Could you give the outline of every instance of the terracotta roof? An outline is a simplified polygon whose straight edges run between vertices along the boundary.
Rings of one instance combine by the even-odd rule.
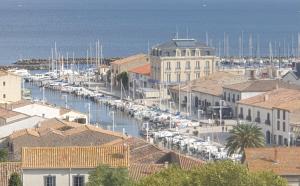
[[[51,118],[53,119],[48,119],[43,121],[39,123],[39,128],[42,129],[50,128],[54,129],[63,130],[70,129],[82,126],[83,125],[75,122],[70,122],[63,120],[62,120],[55,118]]]
[[[290,112],[299,111],[300,109],[300,98],[296,100],[287,101],[280,104],[274,107],[276,108],[289,111]]]
[[[257,171],[272,171],[277,174],[280,175],[300,175],[300,160],[299,156],[300,152],[300,148],[298,147],[273,147],[271,148],[250,148],[245,150],[246,156],[246,160],[245,162],[248,167],[249,170],[254,172]]]
[[[284,103],[288,102],[291,104],[293,103],[292,100],[296,100],[300,99],[300,91],[298,90],[288,89],[281,88],[271,91],[246,99],[244,99],[238,102],[240,104],[248,105],[253,106],[264,108],[271,109],[274,107],[276,107]]]
[[[148,76],[150,76],[151,68],[150,64],[147,64],[140,66],[129,70],[129,72],[130,72],[143,75]]]
[[[56,129],[50,128],[36,128],[28,129],[17,131],[8,137],[8,141],[13,144],[13,149],[9,150],[11,151],[9,157],[10,160],[16,161],[20,160],[21,156],[21,147],[50,147],[73,146],[92,146],[102,145],[118,139],[127,139],[128,137],[120,133],[110,131],[99,128],[94,126],[88,125],[81,125],[74,128],[60,128]]]
[[[222,95],[223,90],[223,86],[229,84],[238,83],[246,81],[246,78],[242,76],[233,74],[228,72],[217,72],[207,77],[205,77],[191,81],[186,84],[182,85],[180,85],[180,90],[184,92],[191,90],[195,92],[199,92],[212,95],[218,96]],[[177,85],[171,88],[174,92],[179,90],[179,85]]]
[[[186,169],[190,169],[195,166],[199,166],[205,163],[201,160],[197,159],[187,156],[171,151],[163,149],[160,148],[150,143],[149,143],[142,139],[134,137],[132,137],[123,141],[117,140],[115,140],[115,145],[119,145],[124,144],[130,146],[130,162],[134,164],[140,164],[138,163],[147,164],[163,164],[167,162],[171,164],[176,164],[180,166],[181,168]],[[111,141],[110,145],[114,145],[113,141],[112,143]]]
[[[129,166],[129,170],[128,172],[130,177],[134,180],[138,180],[146,176],[148,176],[158,172],[166,168],[164,164],[146,164],[140,163],[142,164],[132,164]]]
[[[15,172],[20,173],[21,173],[21,163],[19,162],[2,162],[4,163],[0,163],[0,186],[8,186],[8,184],[11,174]]]
[[[145,60],[147,59],[147,55],[143,54],[138,54],[134,55],[121,59],[111,62],[111,64],[114,64],[119,65],[129,63],[133,61],[140,60]]]
[[[234,90],[242,92],[265,92],[273,90],[279,88],[284,88],[291,89],[300,90],[300,86],[288,84],[289,83],[284,82],[281,80],[268,79],[265,79],[261,80],[251,80],[244,82],[227,85],[224,85],[223,88]]]
[[[19,115],[24,115],[24,114],[17,112],[9,110],[2,108],[0,108],[0,118],[4,118],[5,119],[13,117]]]
[[[35,147],[37,148],[32,147],[28,148],[26,147],[22,148],[22,169],[37,169],[41,168],[43,169],[47,168],[51,169],[64,168],[94,168],[101,164],[105,164],[114,167],[128,167],[129,163],[129,147],[123,145],[119,146],[101,147],[94,146],[88,147]]]

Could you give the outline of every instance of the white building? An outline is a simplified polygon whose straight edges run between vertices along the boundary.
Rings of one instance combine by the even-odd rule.
[[[13,102],[20,101],[22,97],[21,94],[22,94],[21,87],[21,77],[10,72],[6,71],[0,70],[0,103],[9,103]]]
[[[25,118],[24,118],[7,123],[5,125],[1,126],[0,127],[0,142],[2,142],[7,137],[12,134],[16,131],[17,131],[28,128],[32,128],[37,127],[40,122],[45,120],[46,119],[38,116],[30,116]]]
[[[299,109],[300,111],[300,90],[286,89],[280,88],[275,90],[271,91],[246,99],[242,100],[238,102],[238,115],[240,123],[254,123],[260,127],[265,136],[267,146],[268,145],[285,145],[294,144],[297,137],[294,132],[296,128],[295,128],[294,124],[297,120],[296,116],[300,114]],[[298,118],[300,122],[300,118],[298,117]]]
[[[216,64],[218,59],[215,55],[215,51],[213,48],[209,47],[202,43],[198,42],[194,39],[174,39],[170,41],[153,47],[151,51],[150,57],[151,71],[151,83],[154,84],[160,83],[161,84],[172,84],[184,82],[189,81],[203,77],[207,76],[216,72]]]
[[[129,146],[119,145],[121,146],[111,146],[101,147],[97,146],[81,147],[48,147],[42,148],[38,147],[22,148],[22,171],[23,185],[38,186],[44,185],[45,186],[82,186],[86,185],[90,171],[94,170],[98,165],[104,164],[113,168],[118,167],[128,168],[129,164]]]
[[[223,86],[229,84],[242,82],[247,80],[242,76],[238,75],[227,72],[217,72],[209,76],[201,78],[187,83],[171,87],[170,90],[172,99],[180,109],[181,112],[195,112],[192,114],[197,114],[197,110],[201,110],[205,112],[208,111],[209,107],[214,106],[219,106],[220,100],[222,100]]]
[[[234,112],[234,116],[237,116],[238,111],[237,108],[237,102],[241,100],[256,96],[275,89],[280,88],[287,88],[291,87],[290,85],[280,80],[269,79],[257,80],[253,79],[255,80],[251,80],[244,82],[226,85],[223,86],[223,98],[227,103],[227,104],[231,106]]]
[[[39,103],[27,103],[27,104],[17,106],[12,109],[13,111],[22,113],[31,116],[38,116],[49,119],[53,118],[64,119],[68,121],[74,121],[82,123],[87,123],[88,119],[87,115],[83,113],[69,109],[57,107],[55,107],[51,105]]]

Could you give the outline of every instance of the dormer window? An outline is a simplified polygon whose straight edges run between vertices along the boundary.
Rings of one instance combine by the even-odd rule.
[[[189,49],[186,49],[186,56],[191,56],[190,51]]]
[[[200,50],[198,49],[196,49],[195,54],[197,56],[201,56]]]
[[[178,49],[176,49],[176,56],[181,56],[181,51]]]

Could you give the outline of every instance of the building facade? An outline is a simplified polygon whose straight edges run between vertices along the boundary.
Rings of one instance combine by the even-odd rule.
[[[21,83],[21,79],[23,79],[19,76],[6,71],[2,71],[1,69],[0,74],[0,103],[8,103],[20,101],[22,97]]]
[[[296,103],[300,103],[299,100],[300,99],[299,95],[300,91],[296,90],[288,89],[275,89],[277,90],[270,91],[263,94],[239,101],[238,104],[238,117],[240,123],[250,123],[255,124],[260,127],[265,137],[265,141],[266,145],[274,145],[285,146],[294,145],[298,136],[294,132],[291,122],[292,120],[295,121],[293,115],[300,110],[300,104],[293,104]],[[300,112],[297,114],[295,115],[300,115]],[[300,121],[300,118],[297,119]]]
[[[112,77],[114,85],[118,85],[117,78],[117,76],[123,72],[128,72],[128,71],[137,67],[142,66],[149,63],[148,56],[144,54],[138,54],[114,61],[111,64]]]
[[[154,84],[158,83],[165,84],[172,84],[184,82],[189,81],[210,75],[216,71],[216,64],[218,59],[215,55],[215,51],[214,49],[194,40],[196,39],[174,39],[170,41],[153,47],[150,55],[151,73],[151,82]]]

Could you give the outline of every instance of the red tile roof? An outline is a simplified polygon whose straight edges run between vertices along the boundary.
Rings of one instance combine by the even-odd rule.
[[[246,158],[245,162],[248,167],[249,170],[254,172],[257,171],[272,171],[277,174],[282,176],[287,175],[300,175],[300,160],[299,156],[300,152],[300,148],[298,147],[275,147],[271,148],[249,148],[245,150],[246,156]]]
[[[129,70],[129,72],[143,75],[150,76],[151,68],[150,64],[147,64],[140,66]]]

